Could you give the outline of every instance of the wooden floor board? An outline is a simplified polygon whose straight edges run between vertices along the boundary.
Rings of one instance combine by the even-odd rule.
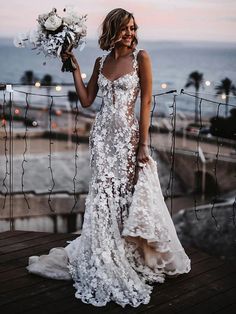
[[[105,307],[95,307],[84,303],[80,300],[75,298],[75,289],[73,286],[73,281],[60,281],[47,279],[34,275],[28,273],[25,268],[28,262],[28,256],[35,255],[47,254],[51,248],[61,246],[66,246],[68,241],[77,237],[79,235],[67,234],[54,234],[18,231],[0,233],[0,305],[1,313],[7,314],[24,313],[40,314],[49,313],[68,313],[109,313],[116,314],[121,313],[134,314],[138,313],[155,314],[169,314],[173,313],[180,314],[197,314],[212,313],[227,314],[234,313],[235,307],[235,298],[236,266],[232,263],[216,258],[194,248],[186,248],[185,250],[191,260],[191,271],[187,274],[180,275],[176,278],[167,278],[163,284],[158,284],[154,285],[150,303],[146,305],[141,305],[137,309],[127,305],[124,309],[112,301]]]
[[[12,245],[18,243],[22,243],[30,241],[37,238],[46,237],[48,236],[48,233],[42,232],[33,232],[32,234],[24,233],[20,235],[14,237],[10,237],[5,239],[0,239],[0,248],[3,247],[10,245]]]
[[[219,293],[212,296],[204,301],[202,301],[196,304],[184,311],[181,311],[182,314],[187,314],[191,312],[191,314],[205,313],[205,312],[209,311],[209,313],[213,313],[222,309],[226,306],[224,305],[228,303],[236,296],[236,286],[230,288],[225,291],[219,291]]]
[[[65,235],[61,234],[57,235],[54,234],[50,236],[50,238],[46,237],[41,239],[37,245],[13,251],[14,252],[6,252],[8,253],[1,256],[0,264],[5,263],[12,260],[33,255],[37,255],[38,253],[42,254],[41,252],[43,251],[48,254],[48,250],[56,245],[57,246],[65,246],[67,240],[71,239],[71,237],[65,234]],[[58,245],[55,244],[58,243]]]
[[[27,231],[8,231],[0,233],[0,239],[7,239],[13,237],[18,237],[22,234],[26,234],[29,232]]]
[[[236,299],[235,301],[229,304],[214,312],[216,314],[235,314],[236,312]],[[234,298],[235,300],[235,297]]]

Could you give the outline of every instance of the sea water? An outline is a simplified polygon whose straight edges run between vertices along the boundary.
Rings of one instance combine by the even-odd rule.
[[[145,49],[150,55],[152,61],[153,77],[153,94],[157,94],[172,90],[176,90],[179,95],[182,87],[186,92],[195,93],[194,87],[186,88],[185,87],[189,74],[194,71],[198,71],[203,74],[203,83],[199,90],[200,96],[218,102],[223,102],[221,95],[216,97],[215,87],[220,84],[223,79],[227,77],[236,85],[236,43],[205,42],[163,41],[151,42],[139,40],[138,49]],[[0,39],[0,63],[1,67],[0,76],[0,83],[16,84],[20,84],[24,72],[29,70],[33,71],[36,78],[40,81],[45,74],[50,74],[54,84],[64,84],[73,83],[72,73],[61,72],[61,61],[56,58],[45,58],[43,54],[38,55],[36,50],[31,50],[27,48],[18,48],[14,47],[12,39]],[[74,50],[81,67],[81,71],[86,74],[86,82],[90,77],[93,70],[95,59],[105,53],[99,49],[96,41],[87,39],[87,44],[83,51]],[[180,95],[177,99],[178,110],[188,113],[194,113],[194,98],[184,95]],[[173,95],[156,97],[157,102],[162,109],[168,111],[173,101]],[[217,109],[217,105],[206,101],[202,103],[203,113],[213,115]],[[56,94],[67,94],[68,90],[74,90],[73,85],[66,87]],[[236,105],[236,97],[230,97],[230,104]],[[206,79],[212,83],[208,88],[205,83]],[[45,89],[41,88],[40,93],[46,93]],[[166,83],[166,88],[162,88],[162,83]],[[27,87],[21,87],[25,92]],[[36,98],[35,105],[39,102]],[[19,99],[23,96],[18,95]]]

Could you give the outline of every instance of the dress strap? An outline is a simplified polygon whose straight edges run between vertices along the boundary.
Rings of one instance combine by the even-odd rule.
[[[133,52],[134,59],[133,60],[133,67],[137,72],[138,70],[138,62],[137,57],[140,50],[136,48],[135,49]]]
[[[106,59],[107,54],[103,54],[100,59],[100,62],[99,73],[101,73],[105,59]]]

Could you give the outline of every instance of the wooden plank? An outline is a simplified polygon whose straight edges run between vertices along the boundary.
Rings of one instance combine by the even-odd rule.
[[[151,305],[142,305],[135,309],[129,306],[125,308],[125,313],[138,313],[143,311],[144,309],[146,313],[150,313],[148,311],[148,307]],[[162,285],[160,284],[158,284],[154,286],[154,290],[153,292],[154,294],[158,292],[158,294],[161,287],[162,289]],[[122,313],[121,311],[122,307],[118,306],[113,309],[112,313]],[[208,262],[208,266],[211,270],[212,266],[212,262],[215,260],[214,258],[210,258],[210,261]],[[173,284],[173,280],[175,281],[176,280],[182,278],[182,281],[184,276],[182,276],[175,279],[172,279],[170,281],[171,287]],[[58,300],[57,303],[58,307],[61,303],[63,308],[64,300]],[[73,313],[73,308],[75,311],[77,310],[74,304],[71,309],[71,306],[70,309],[70,313]],[[104,309],[104,313],[107,312],[109,312],[109,309],[108,311],[106,306]],[[215,264],[219,267],[219,262],[217,259]],[[188,285],[189,280],[187,278],[186,277],[185,279],[184,279]],[[190,280],[198,280],[195,278],[191,278]],[[176,289],[178,289],[178,285],[176,282]],[[168,286],[167,289],[166,293],[168,293]],[[155,308],[157,308],[156,306],[155,304]],[[166,284],[165,282],[164,286]],[[221,262],[222,264],[222,261],[220,261]],[[170,312],[165,312],[168,313]],[[59,301],[59,305],[58,303]]]
[[[3,289],[0,299],[2,303],[1,310],[5,313],[29,312],[34,313],[66,313],[70,308],[70,314],[77,313],[82,310],[83,313],[97,312],[126,313],[156,313],[158,308],[158,313],[180,313],[191,308],[190,313],[192,310],[192,301],[194,300],[196,304],[204,306],[208,299],[212,299],[216,298],[216,293],[226,296],[227,302],[231,302],[232,291],[231,282],[235,282],[235,277],[231,276],[235,270],[234,265],[225,263],[225,261],[210,256],[193,248],[185,249],[186,253],[190,256],[191,253],[192,267],[190,273],[182,275],[176,278],[168,278],[164,284],[159,284],[155,285],[151,301],[148,305],[142,305],[137,308],[133,308],[129,306],[124,309],[118,305],[112,302],[105,307],[97,308],[83,303],[74,297],[75,290],[72,285],[73,281],[61,281],[51,280],[28,274],[25,268],[28,258],[28,256],[35,255],[47,254],[51,247],[64,246],[67,244],[65,239],[71,240],[79,235],[70,235],[55,237],[49,236],[50,242],[43,242],[36,238],[32,239],[30,247],[25,245],[28,241],[25,235],[19,243],[26,242],[18,247],[15,241],[8,241],[12,249],[17,249],[13,252],[6,252],[4,256],[8,256],[4,263],[0,264],[0,272],[6,266],[3,279],[5,290]],[[213,288],[214,280],[218,286],[217,280],[225,283],[224,290],[219,290]],[[192,289],[203,294],[204,299],[197,298],[198,294],[191,296]],[[177,301],[179,298],[183,298],[181,307]],[[206,295],[205,291],[212,285],[210,292]],[[222,306],[227,307],[227,305],[221,302]],[[185,295],[189,295],[185,300]],[[186,303],[187,308],[183,308]]]
[[[25,262],[25,258],[24,261],[25,265],[24,266],[10,265],[13,267],[9,267],[7,264],[8,268],[6,269],[4,269],[4,266],[2,266],[3,268],[1,273],[0,271],[0,282],[2,282],[2,283],[9,280],[14,280],[14,279],[26,276],[29,273],[25,274],[25,267],[26,263]],[[72,237],[77,237],[74,235],[72,235]],[[1,267],[0,270],[1,271]],[[205,258],[205,255],[204,256]],[[19,263],[19,260],[18,261]],[[193,262],[194,264],[194,261]]]
[[[206,300],[211,297],[224,292],[230,289],[235,285],[236,273],[234,274],[231,273],[226,275],[224,273],[216,277],[216,274],[212,274],[214,275],[212,280],[206,279],[205,278],[205,282],[201,280],[202,281],[187,282],[185,287],[180,286],[178,287],[179,291],[172,292],[169,288],[164,295],[160,292],[159,295],[155,295],[155,299],[151,301],[153,305],[152,312],[150,309],[150,314],[155,313],[155,309],[158,305],[158,313],[160,314],[169,313],[170,309],[174,312],[179,313],[192,313],[192,308],[195,303],[200,303]]]
[[[3,272],[0,273],[0,282],[1,284],[6,281],[15,280],[13,279],[19,278],[25,276],[24,270],[25,268],[25,266],[19,266],[21,267],[16,267],[10,270]]]
[[[189,247],[184,247],[184,249],[187,255],[191,255],[198,252],[199,250],[198,249],[194,247],[191,247],[187,246]]]
[[[1,267],[0,270],[0,283],[2,283],[6,281],[13,280],[17,278],[24,277],[25,275],[25,265],[23,266],[10,265],[12,266],[10,268],[8,264],[7,266],[9,267],[6,269],[5,270],[3,264],[2,266],[3,268],[1,273]],[[170,279],[167,283],[171,284],[172,282]],[[181,279],[185,280],[183,279],[186,277],[182,276],[181,276]],[[192,263],[194,264],[194,259]],[[178,277],[179,280],[180,277]],[[24,260],[25,262],[25,257]]]
[[[191,298],[191,293],[196,293],[199,289],[205,297],[205,293],[211,283],[219,279],[219,284],[227,276],[232,283],[231,275],[232,277],[232,269],[229,268],[226,262],[222,265],[214,269],[210,270],[206,272],[201,272],[198,276],[194,275],[191,279],[191,277],[187,278],[191,273],[180,276],[186,276],[186,279],[181,281],[177,281],[182,277],[178,277],[172,280],[171,278],[172,284],[165,287],[166,283],[160,284],[156,284],[153,286],[158,288],[156,289],[154,288],[149,306],[150,313],[154,313],[158,307],[158,313],[171,313],[171,311],[176,312],[176,305],[190,303],[192,306],[192,302],[195,301],[195,297]],[[119,313],[119,310],[115,311],[114,309],[114,313]],[[128,309],[126,313],[129,313]],[[139,311],[136,312],[139,313]]]
[[[45,294],[49,291],[57,289],[64,286],[69,287],[68,282],[64,281],[54,280],[45,279],[41,277],[36,278],[36,275],[33,281],[32,279],[32,283],[36,282],[37,280],[37,284],[36,289],[31,286],[27,287],[14,291],[3,293],[0,295],[0,299],[1,311],[5,308],[11,309],[11,303],[12,305],[12,309],[16,307],[16,303],[20,304],[20,300],[24,299],[28,300],[34,296],[40,295],[40,296],[44,297]]]
[[[47,250],[50,249],[50,245],[48,246],[49,243],[53,243],[52,244],[51,248],[54,247],[54,243],[58,241],[59,241],[61,246],[65,246],[67,244],[66,241],[71,239],[71,235],[65,234],[53,234],[47,237],[43,237],[42,239],[38,239],[37,244],[35,241],[34,246],[25,248],[19,250],[14,252],[10,252],[7,254],[1,256],[0,264],[4,263],[23,257],[27,257],[33,255],[37,255],[43,251],[47,253]],[[64,240],[64,243],[63,241],[59,240]]]
[[[36,294],[33,296],[26,296],[23,300],[23,298],[14,302],[9,303],[1,308],[10,312],[16,309],[20,310],[20,312],[29,313],[67,313],[72,307],[76,308],[77,314],[78,312],[87,313],[103,313],[104,308],[97,308],[93,306],[85,304],[80,300],[75,298],[75,289],[70,285],[66,285],[52,289],[48,288],[42,293]],[[111,309],[115,305],[111,303],[107,306]],[[58,301],[61,301],[59,306]],[[89,312],[86,311],[89,309]]]
[[[11,253],[12,254],[16,251],[20,251],[26,249],[30,249],[28,248],[34,247],[40,244],[46,243],[51,240],[53,239],[57,239],[64,238],[66,234],[48,234],[48,235],[34,238],[29,241],[25,241],[4,246],[0,248],[0,252],[1,256]],[[66,235],[67,238],[69,236],[67,235]]]
[[[2,247],[18,243],[33,240],[31,239],[39,238],[45,236],[49,236],[47,235],[51,233],[41,232],[33,232],[32,233],[27,232],[22,234],[16,236],[18,237],[11,237],[4,239],[0,239],[0,247]]]
[[[209,259],[204,259],[196,263],[195,264],[193,260],[191,271],[189,273],[181,275],[175,278],[166,278],[166,280],[163,285],[160,286],[161,291],[170,287],[172,287],[175,285],[178,287],[179,284],[183,282],[193,280],[197,280],[197,277],[203,274],[212,270],[219,269],[224,263],[223,261],[216,259],[212,257],[207,258]]]
[[[221,291],[215,295],[209,298],[204,301],[197,304],[193,304],[195,305],[186,309],[188,310],[181,311],[181,314],[189,314],[190,311],[192,313],[190,314],[207,313],[214,313],[218,310],[223,309],[226,305],[231,303],[235,300],[236,294],[236,286],[234,287],[229,289],[223,292]]]
[[[71,239],[69,235],[69,238],[63,238],[59,240],[55,240],[47,243],[42,246],[35,247],[28,252],[28,254],[23,254],[27,256],[18,257],[14,259],[14,257],[6,262],[0,264],[0,275],[5,272],[21,267],[25,267],[28,263],[28,260],[29,256],[36,255],[48,254],[49,250],[54,247],[65,246],[66,241]]]
[[[223,308],[218,311],[214,312],[217,314],[235,314],[236,312],[236,303],[235,301],[231,304],[230,304],[227,306]]]
[[[6,239],[12,237],[16,237],[22,234],[27,233],[27,231],[4,231],[6,232],[1,232],[0,235],[0,239]]]

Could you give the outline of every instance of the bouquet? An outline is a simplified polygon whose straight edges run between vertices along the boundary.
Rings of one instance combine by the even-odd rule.
[[[38,53],[43,52],[45,56],[59,57],[62,51],[70,51],[74,48],[80,47],[80,51],[84,48],[86,40],[87,28],[85,24],[87,19],[87,15],[83,15],[79,16],[73,9],[69,8],[63,10],[65,13],[63,17],[59,16],[57,13],[57,9],[53,8],[49,13],[39,15],[37,20],[38,24],[37,30],[30,31],[26,34],[20,34],[14,39],[14,43],[16,47],[25,47],[28,45],[32,47],[32,49],[37,49]],[[70,57],[64,62],[61,70],[63,71],[71,72],[76,67]]]

